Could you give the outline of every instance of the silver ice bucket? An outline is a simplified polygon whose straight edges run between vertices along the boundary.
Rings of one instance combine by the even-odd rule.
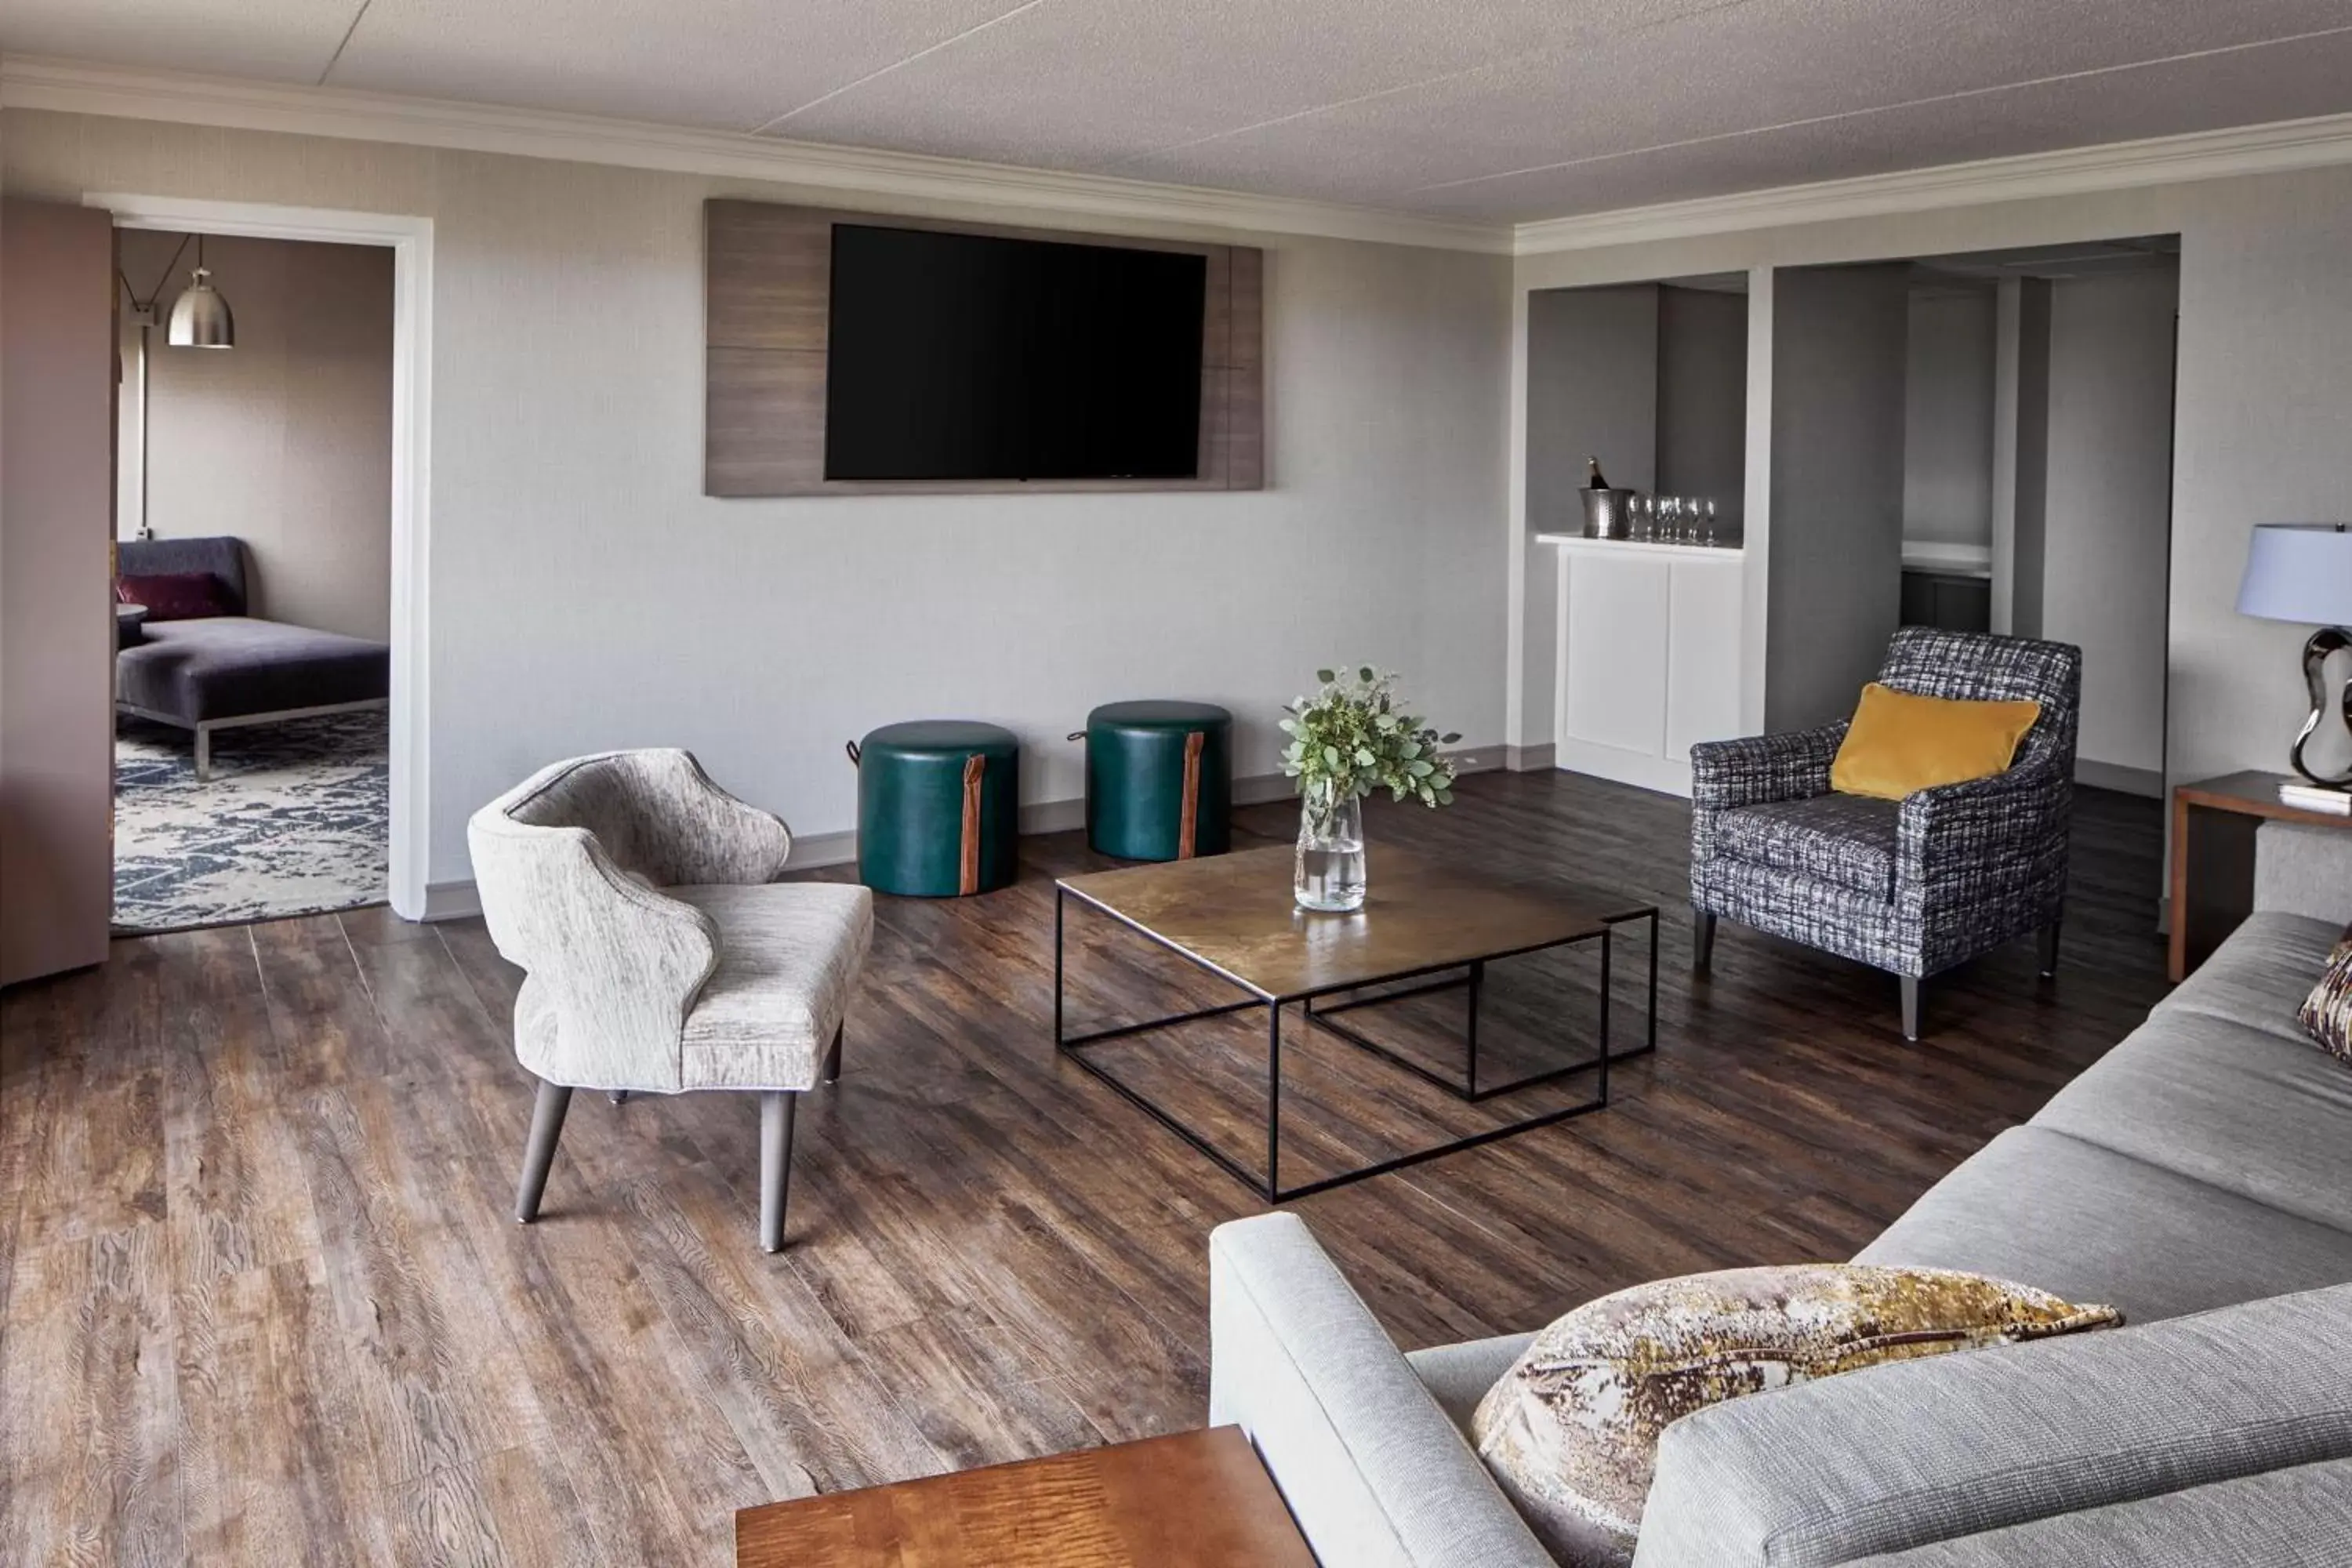
[[[1580,489],[1585,514],[1585,533],[1591,538],[1624,538],[1630,534],[1629,503],[1637,491],[1625,489]]]

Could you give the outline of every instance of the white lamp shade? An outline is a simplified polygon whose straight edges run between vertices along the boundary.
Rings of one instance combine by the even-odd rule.
[[[195,270],[190,286],[175,300],[169,321],[168,342],[178,347],[225,348],[234,347],[234,321],[226,300],[210,285],[208,270],[200,267]]]
[[[2352,532],[2344,522],[2261,523],[2252,530],[2236,607],[2243,615],[2315,626],[2352,626]]]

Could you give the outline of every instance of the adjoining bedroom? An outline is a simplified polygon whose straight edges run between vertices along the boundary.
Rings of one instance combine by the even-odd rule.
[[[117,231],[121,366],[117,434],[114,926],[121,932],[153,932],[347,909],[383,900],[388,879],[387,727],[394,322],[393,252],[383,247],[121,228]]]

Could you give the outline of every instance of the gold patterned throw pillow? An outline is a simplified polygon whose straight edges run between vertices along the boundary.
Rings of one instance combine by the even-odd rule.
[[[1816,1264],[1726,1270],[1649,1283],[1591,1301],[1545,1328],[1480,1403],[1472,1426],[1476,1450],[1540,1539],[1572,1568],[1630,1563],[1663,1429],[1680,1416],[1730,1399],[1876,1364],[2116,1325],[2122,1316],[2111,1307],[2078,1307],[2040,1290],[1960,1271],[1848,1264]]]
[[[2303,1004],[2298,1015],[2299,1022],[2315,1042],[2341,1060],[2352,1066],[2352,927],[2348,927],[2333,948],[2321,978]]]

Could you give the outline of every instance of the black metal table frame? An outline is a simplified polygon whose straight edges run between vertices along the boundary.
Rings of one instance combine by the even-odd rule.
[[[1369,980],[1286,995],[1270,994],[1151,931],[1110,906],[1055,881],[1054,1036],[1057,1051],[1151,1117],[1268,1203],[1287,1202],[1569,1120],[1609,1105],[1609,1066],[1654,1052],[1657,1028],[1659,910],[1654,906],[1601,918],[1601,931],[1454,962],[1423,966]],[[1284,1189],[1279,1182],[1282,1009],[1294,1003],[1309,1023],[1473,1104],[1591,1070],[1597,1073],[1594,1094],[1584,1100],[1344,1173]],[[1266,1173],[1260,1177],[1144,1094],[1086,1056],[1086,1048],[1118,1039],[1262,1007],[1267,1014]],[[1597,941],[1599,945],[1598,1047],[1591,1058],[1483,1089],[1477,1082],[1477,1026],[1486,963]],[[1244,1000],[1068,1036],[1064,1026],[1066,902],[1070,897],[1251,995]],[[1468,990],[1464,1079],[1458,1083],[1334,1020],[1331,1015],[1454,989]],[[1647,1023],[1643,1045],[1619,1053],[1610,1050],[1613,964],[1612,934],[1616,926],[1648,921]],[[1463,974],[1317,1007],[1317,1001],[1458,971]]]

